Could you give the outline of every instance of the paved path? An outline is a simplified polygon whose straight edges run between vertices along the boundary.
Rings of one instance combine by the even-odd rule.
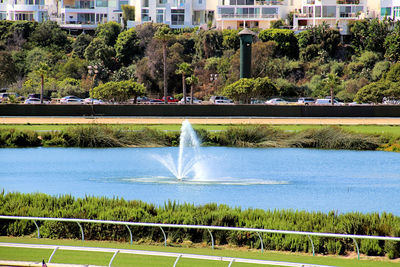
[[[217,117],[0,117],[0,124],[75,124],[90,124],[94,123],[99,124],[181,124],[183,120],[188,119],[191,124],[283,124],[324,125],[357,125],[361,124],[366,125],[400,125],[400,118],[275,118],[267,117],[263,118],[257,117],[231,117],[227,118]]]
[[[157,256],[172,257],[177,259],[175,263],[180,259],[177,258],[186,258],[203,260],[222,261],[229,263],[244,263],[264,265],[280,266],[303,267],[332,267],[334,266],[318,265],[301,263],[297,263],[277,261],[258,260],[254,259],[237,258],[205,255],[191,254],[180,253],[164,252],[151,251],[139,250],[117,249],[108,248],[86,247],[67,246],[45,245],[33,244],[11,243],[0,243],[0,247],[28,248],[33,249],[51,249],[54,253],[55,249],[59,250],[82,251],[95,252],[112,253],[115,257],[119,253],[127,254],[131,254],[151,256]],[[0,261],[0,265],[6,265],[7,262]],[[19,265],[22,266],[36,266],[34,265]],[[50,267],[53,264],[46,264]],[[13,262],[8,262],[8,264],[13,264]],[[58,264],[52,266],[59,266]],[[112,263],[111,256],[110,258]]]

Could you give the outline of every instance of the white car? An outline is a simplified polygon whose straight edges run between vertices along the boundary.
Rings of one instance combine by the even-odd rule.
[[[75,96],[66,96],[60,99],[60,103],[65,104],[82,104],[83,102],[84,101],[80,98]]]
[[[86,98],[83,102],[86,104],[105,104],[104,101],[97,99]]]
[[[233,104],[233,101],[224,96],[211,96],[210,101],[213,104]]]
[[[275,105],[287,104],[288,102],[280,98],[274,98],[272,99],[268,100],[264,103],[266,104]]]
[[[38,98],[29,98],[25,100],[24,103],[25,104],[41,104],[41,100]],[[47,100],[43,100],[43,104],[48,104],[51,102]]]
[[[328,99],[327,98],[323,99],[317,99],[315,102],[316,105],[332,105],[331,100],[332,99]],[[334,99],[333,103],[334,105],[338,105],[340,106],[345,104],[341,102],[340,102],[335,99]]]
[[[308,97],[301,97],[303,98],[299,98],[297,102],[298,104],[302,104],[307,105],[316,103],[314,102],[316,101],[312,98]]]
[[[193,104],[202,104],[202,101],[198,99],[195,97],[193,97]],[[191,103],[191,97],[186,97],[186,103],[189,104]],[[184,104],[184,98],[182,98],[179,102],[180,104]]]

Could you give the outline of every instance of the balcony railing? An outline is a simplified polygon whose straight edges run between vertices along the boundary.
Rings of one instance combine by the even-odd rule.
[[[337,0],[337,2],[336,3],[340,5],[344,5],[342,4],[349,5],[358,5],[360,4],[360,0]]]
[[[219,14],[218,18],[221,19],[277,19],[279,15],[275,14]]]
[[[93,9],[95,8],[95,4],[94,1],[87,1],[83,2],[84,1],[80,2],[75,2],[75,4],[73,5],[67,5],[63,6],[66,8],[75,9]]]

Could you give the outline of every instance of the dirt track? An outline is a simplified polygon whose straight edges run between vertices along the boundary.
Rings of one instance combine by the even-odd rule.
[[[104,117],[0,117],[0,124],[74,124],[89,124],[93,123],[100,124],[181,124],[183,120],[188,119],[193,124],[285,124],[289,124],[339,125],[400,125],[400,118],[246,118],[242,117],[238,118],[216,118],[204,117],[202,118],[196,117],[181,118],[173,117]]]

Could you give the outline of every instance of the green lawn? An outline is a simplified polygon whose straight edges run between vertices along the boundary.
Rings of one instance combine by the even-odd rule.
[[[360,133],[384,135],[398,137],[400,137],[400,126],[382,125],[338,125],[338,126],[350,131]],[[76,125],[50,124],[38,124],[6,125],[2,124],[4,125],[0,125],[0,129],[7,129],[14,128],[20,130],[49,131],[55,130],[56,131],[60,131],[73,126],[78,126]],[[167,125],[169,124],[157,125],[141,125],[127,124],[125,125],[108,125],[114,127],[124,127],[131,130],[139,130],[145,127],[161,130],[170,131],[179,131],[181,126],[182,125],[175,124]],[[284,130],[290,132],[302,131],[306,129],[327,127],[324,125],[272,125],[272,127]],[[241,125],[228,125],[230,124],[222,125],[200,125],[193,125],[193,128],[198,129],[202,128],[203,129],[211,131],[217,131],[224,130],[231,126],[246,127],[250,127],[250,125],[245,126]]]
[[[159,251],[167,252],[184,253],[256,259],[307,263],[349,267],[357,266],[370,267],[380,266],[385,267],[398,266],[398,261],[391,261],[385,258],[374,260],[361,257],[361,260],[335,256],[324,256],[318,255],[314,257],[310,255],[295,253],[289,253],[266,251],[262,254],[260,250],[239,250],[224,248],[225,249],[218,248],[213,250],[208,247],[194,248],[190,248],[173,246],[165,247],[160,244],[155,246],[135,244],[131,245],[127,243],[71,240],[61,240],[41,239],[25,237],[21,238],[4,237],[0,237],[0,242],[7,242],[37,244],[44,244],[74,246],[103,247],[121,249],[129,249]],[[52,261],[58,263],[73,263],[84,264],[107,265],[113,253],[86,252],[70,251],[57,251]],[[149,256],[118,254],[113,263],[113,266],[139,266],[143,267],[152,266],[172,266],[176,258],[156,256]],[[47,261],[52,252],[51,250],[41,249],[9,248],[0,247],[0,260],[7,260],[41,261],[43,258]],[[228,266],[227,262],[212,261],[204,260],[181,259],[177,266],[182,267],[199,266],[197,267],[216,266]],[[251,266],[248,264],[243,264],[235,263],[231,266]]]

